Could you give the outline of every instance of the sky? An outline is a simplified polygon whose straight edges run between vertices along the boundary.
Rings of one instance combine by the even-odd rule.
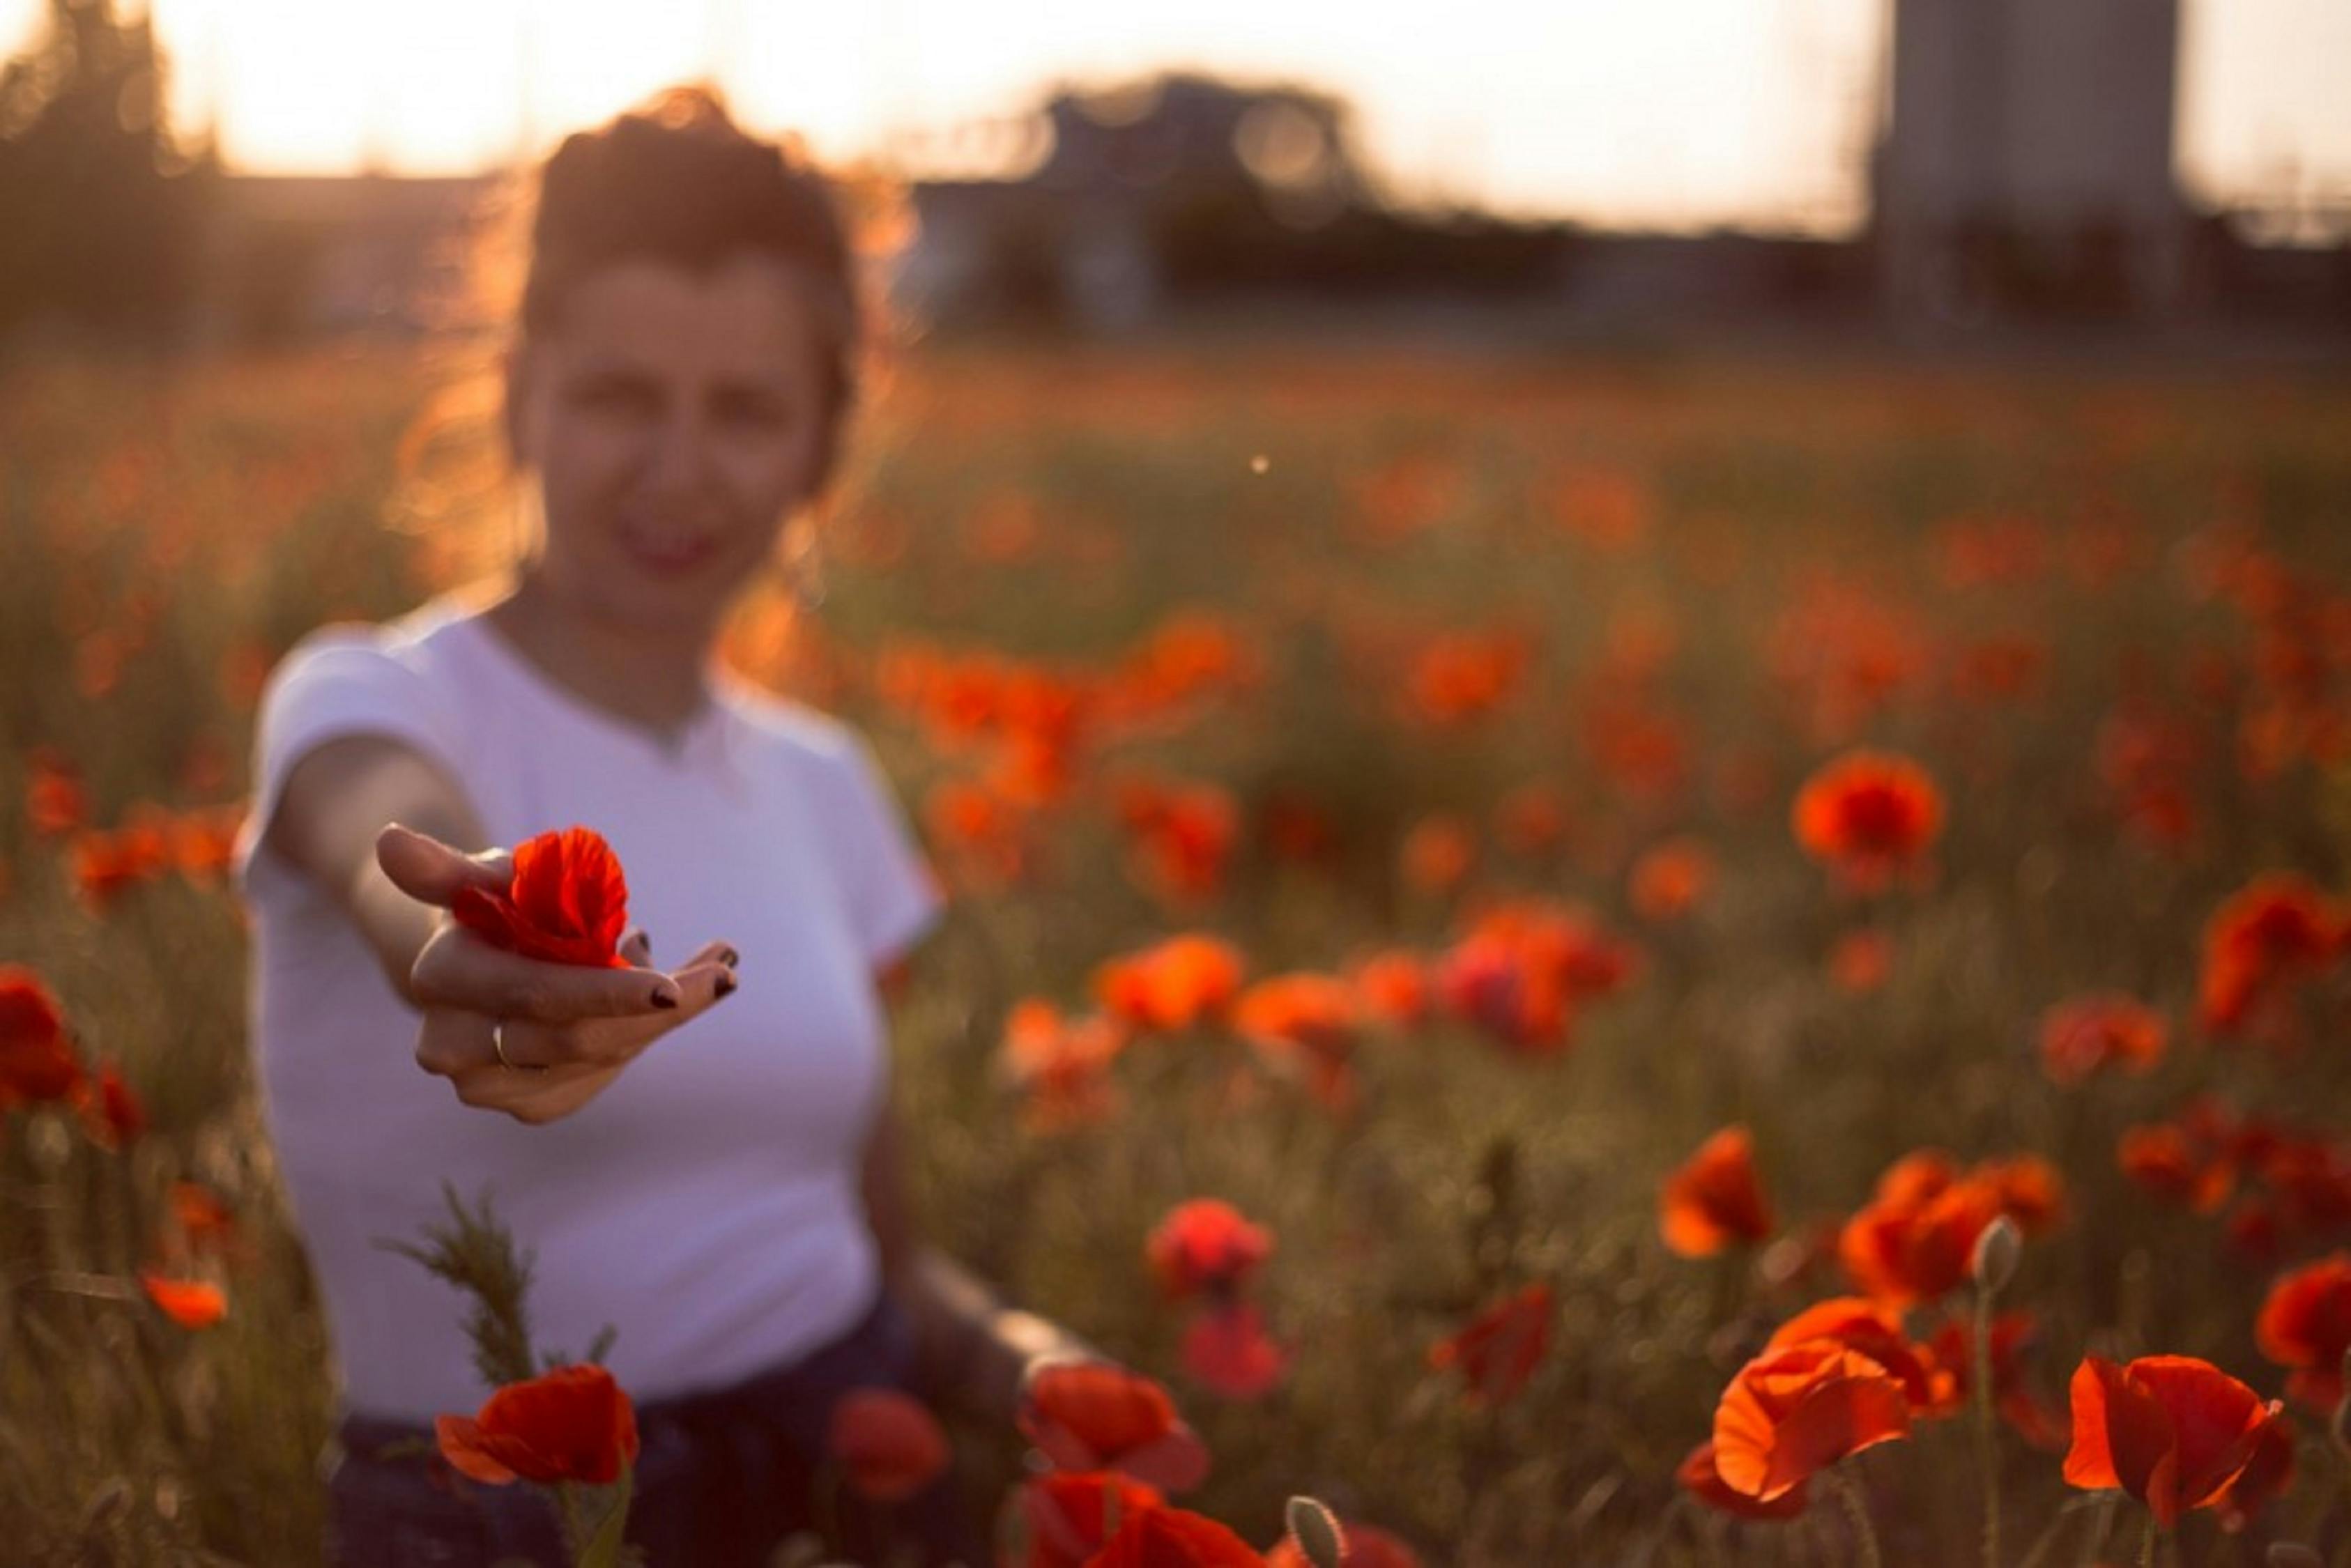
[[[1054,79],[1103,80],[1177,63],[1254,79],[1296,79],[1348,96],[1357,106],[1358,144],[1377,173],[1403,196],[1626,225],[1851,229],[1866,210],[1861,159],[1876,122],[1886,0],[1452,0],[1439,7],[1375,0],[1019,0],[987,6],[962,0],[150,0],[174,71],[173,123],[216,120],[229,162],[256,172],[474,171],[538,150],[673,81],[716,75],[742,119],[766,131],[796,128],[827,158],[898,152],[908,173],[956,172],[990,144],[956,131],[1017,113]],[[2190,192],[2209,201],[2249,206],[2321,190],[2351,202],[2351,0],[2183,0],[2181,127],[2175,158]],[[29,38],[47,0],[0,0],[0,44]]]

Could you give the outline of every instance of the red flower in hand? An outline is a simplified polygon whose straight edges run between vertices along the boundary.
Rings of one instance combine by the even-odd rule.
[[[615,952],[626,923],[627,888],[620,863],[606,841],[591,829],[577,826],[535,836],[513,850],[513,881],[504,894],[473,887],[460,889],[451,904],[455,920],[493,946],[542,961],[600,967],[630,967]]]
[[[453,1467],[475,1480],[505,1485],[518,1479],[546,1484],[571,1481],[598,1485],[611,1484],[638,1455],[639,1440],[633,1406],[605,1368],[591,1364],[559,1367],[538,1377],[498,1388],[473,1418],[444,1415],[435,1420],[440,1451]]]
[[[2145,1502],[2163,1527],[2169,1528],[2187,1511],[2216,1503],[2253,1459],[2277,1406],[2264,1404],[2250,1388],[2203,1360],[2162,1355],[2139,1358],[2121,1367],[2095,1356],[2085,1358],[2072,1379],[2073,1446],[2064,1463],[2064,1479],[2085,1489],[2118,1488]]]

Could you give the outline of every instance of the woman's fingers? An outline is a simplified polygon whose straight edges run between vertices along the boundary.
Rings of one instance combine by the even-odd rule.
[[[505,891],[512,882],[512,858],[505,850],[495,850],[471,856],[423,833],[392,822],[380,831],[375,843],[378,864],[389,880],[410,897],[442,908],[449,907],[459,889],[470,885],[488,891]]]
[[[631,928],[617,948],[618,955],[627,962],[638,967],[652,968],[652,953],[649,936],[642,927]]]
[[[712,941],[705,944],[688,957],[680,967],[680,970],[712,962],[722,965],[731,971],[739,966],[739,956],[732,945],[722,941]]]
[[[683,1024],[730,996],[737,988],[737,979],[733,967],[714,955],[678,969],[672,977],[681,991],[684,1004],[674,1019],[664,1021],[664,1033]]]
[[[646,978],[670,986],[679,999],[675,1007],[621,1015],[593,1014],[555,1019],[519,1009],[504,1010],[473,1000],[426,1005],[420,1031],[416,1060],[423,1070],[452,1079],[469,1103],[480,1103],[467,1082],[486,1072],[536,1078],[541,1070],[606,1071],[623,1065],[657,1040],[725,999],[737,987],[734,972],[723,959],[734,955],[726,943],[712,943],[674,975],[664,977],[653,971],[569,971],[594,979],[621,977],[641,986]],[[564,968],[515,960],[532,968]],[[498,959],[512,957],[488,949]]]
[[[410,979],[411,995],[426,1009],[447,1008],[503,1019],[525,1019],[555,1025],[597,1019],[657,1018],[679,1011],[686,1000],[677,981],[653,969],[604,968],[557,964],[525,957],[490,946],[456,925],[445,925],[421,950]]]

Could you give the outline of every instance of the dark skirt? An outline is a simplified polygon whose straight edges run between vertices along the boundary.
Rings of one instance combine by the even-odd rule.
[[[864,1504],[824,1464],[826,1426],[840,1396],[863,1387],[907,1388],[913,1363],[912,1332],[885,1292],[855,1329],[800,1361],[731,1387],[637,1406],[641,1441],[627,1538],[643,1550],[648,1568],[764,1568],[777,1546],[797,1532],[815,1530],[850,1561],[984,1567],[986,1545],[949,1473],[914,1498],[887,1506]],[[515,1564],[563,1568],[566,1559],[551,1495],[528,1485],[491,1486],[469,1480],[440,1459],[430,1429],[351,1414],[330,1448],[329,1562],[341,1568],[480,1568]]]

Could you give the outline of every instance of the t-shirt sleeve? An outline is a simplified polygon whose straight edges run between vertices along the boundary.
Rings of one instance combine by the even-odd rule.
[[[926,934],[945,907],[945,897],[925,855],[912,833],[890,784],[866,741],[852,733],[841,756],[844,781],[836,825],[847,901],[853,927],[870,967],[877,970],[887,967]]]
[[[329,740],[361,735],[380,736],[410,746],[456,779],[463,778],[456,717],[423,672],[383,646],[380,634],[365,629],[336,628],[311,634],[285,655],[262,692],[255,746],[252,805],[237,842],[236,865],[241,877],[248,872],[295,766],[308,753]]]

